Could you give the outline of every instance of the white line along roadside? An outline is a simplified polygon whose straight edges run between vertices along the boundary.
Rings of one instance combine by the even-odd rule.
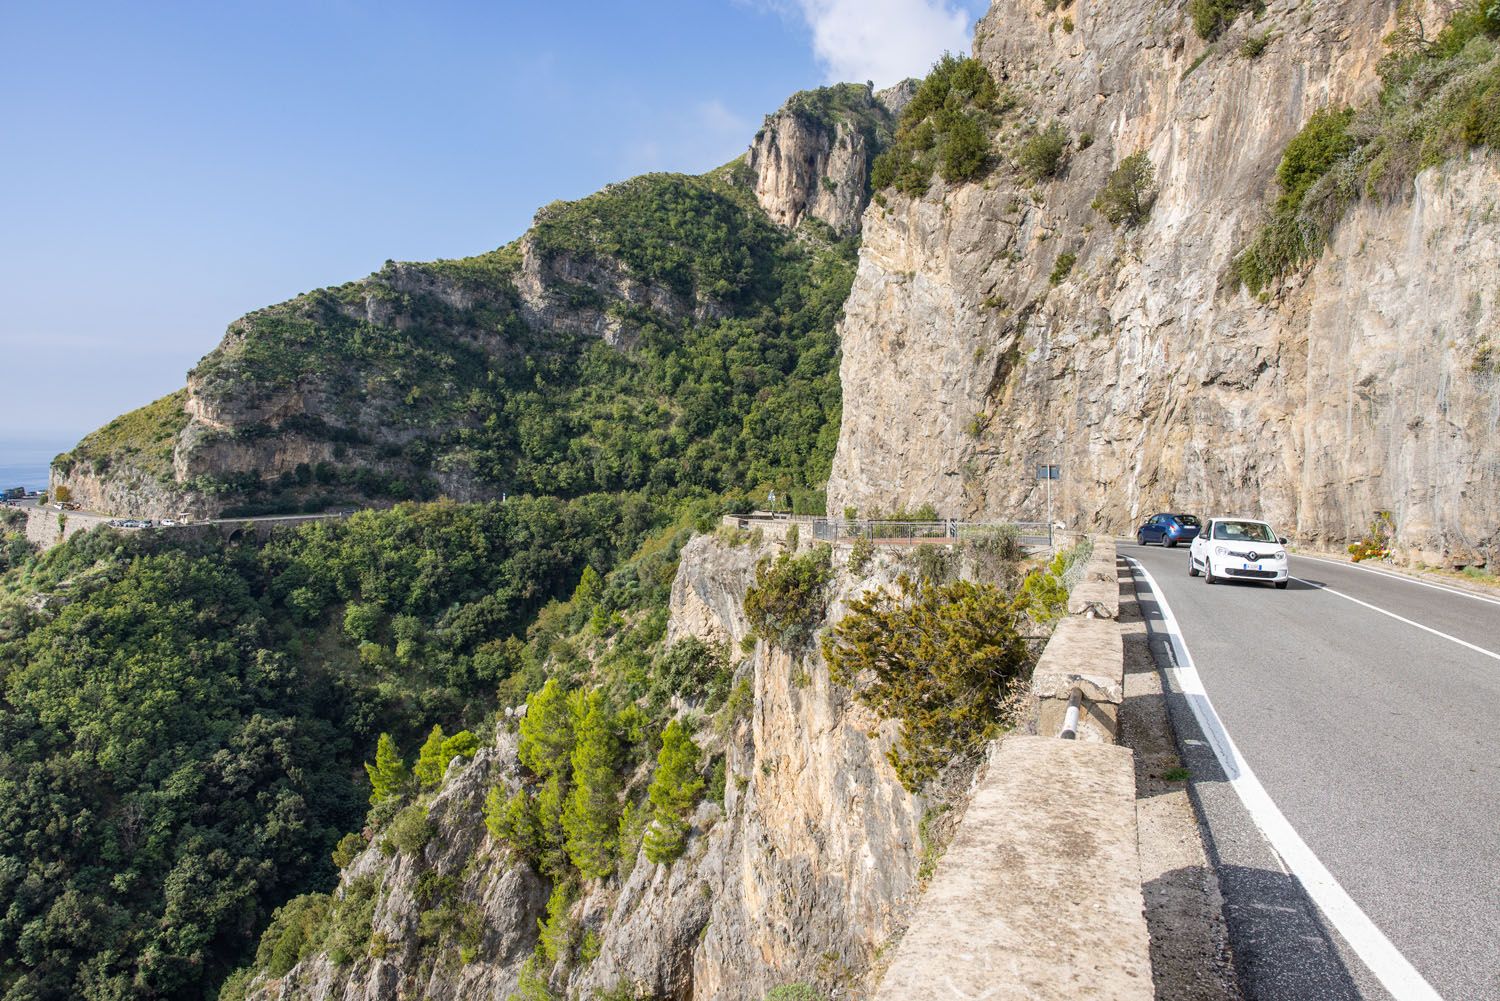
[[[1246,763],[1212,706],[1167,600],[1150,573],[1135,559],[1126,557],[1135,572],[1140,573],[1156,597],[1177,666],[1166,670],[1172,673],[1229,780],[1254,822],[1323,914],[1396,1001],[1443,1001],[1435,990],[1353,900],[1289,823]]]
[[[1500,662],[1500,653],[1486,649],[1380,607],[1319,583],[1292,576],[1291,579],[1339,597],[1456,644]]]
[[[1436,590],[1490,604],[1500,605],[1500,600],[1461,589],[1429,581],[1421,580],[1409,575],[1396,573],[1355,563],[1302,554],[1293,554],[1298,560],[1304,559],[1362,571],[1387,578]]]

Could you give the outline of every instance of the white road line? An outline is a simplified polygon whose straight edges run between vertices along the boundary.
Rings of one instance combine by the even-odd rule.
[[[1500,654],[1463,640],[1370,603],[1354,597],[1322,584],[1293,576],[1292,579],[1330,594],[1335,595],[1406,624],[1417,628],[1500,662]]]
[[[1142,575],[1156,597],[1177,665],[1170,669],[1229,780],[1254,822],[1323,914],[1396,1001],[1441,1001],[1441,997],[1340,885],[1281,812],[1238,751],[1212,705],[1163,591],[1140,562],[1127,556],[1132,567]]]
[[[1438,590],[1479,601],[1500,606],[1500,600],[1468,591],[1432,582],[1355,563],[1300,554],[1293,554],[1296,559],[1304,559],[1362,571],[1403,582]]]

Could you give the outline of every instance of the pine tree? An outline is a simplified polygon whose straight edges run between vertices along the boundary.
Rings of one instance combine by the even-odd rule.
[[[600,691],[594,690],[576,706],[582,712],[576,723],[576,741],[571,757],[573,786],[563,817],[567,852],[574,865],[585,878],[602,878],[614,871],[618,836],[620,779],[617,774],[618,744],[613,717]]]
[[[566,771],[573,747],[573,714],[569,704],[569,694],[555,678],[547,681],[542,688],[528,699],[526,712],[520,722],[520,741],[518,751],[522,763],[536,775],[544,779]]]
[[[382,733],[378,740],[375,764],[366,763],[365,767],[370,780],[372,789],[369,801],[373,806],[405,792],[410,779],[410,773],[392,737],[387,733]]]
[[[418,758],[413,768],[413,775],[421,788],[426,789],[435,787],[441,782],[449,760],[444,754],[445,735],[441,725],[435,725],[419,752]]]
[[[689,827],[686,819],[703,792],[704,783],[696,770],[701,751],[680,722],[674,719],[664,730],[656,771],[649,788],[648,796],[654,808],[653,823],[644,840],[645,853],[649,861],[658,864],[669,863],[683,854]]]

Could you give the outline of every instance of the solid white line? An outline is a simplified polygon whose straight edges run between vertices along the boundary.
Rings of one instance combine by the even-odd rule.
[[[1430,588],[1479,601],[1500,606],[1500,600],[1457,588],[1419,579],[1405,575],[1365,566],[1361,564],[1300,554],[1292,554],[1298,559],[1304,559],[1359,570],[1395,580]]]
[[[1239,752],[1212,705],[1163,591],[1140,561],[1126,557],[1154,592],[1178,667],[1170,669],[1228,778],[1255,823],[1323,914],[1396,1001],[1441,1001],[1441,997],[1340,885],[1280,811]]]
[[[1495,660],[1500,661],[1500,653],[1486,649],[1395,613],[1359,599],[1322,584],[1293,576],[1292,579],[1340,597],[1389,617],[1427,632]]]

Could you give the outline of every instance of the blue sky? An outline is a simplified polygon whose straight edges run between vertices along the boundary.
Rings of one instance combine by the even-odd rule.
[[[254,308],[365,275],[385,261],[464,256],[497,247],[523,232],[537,207],[647,170],[703,171],[742,153],[760,120],[796,90],[840,79],[874,79],[879,86],[922,71],[945,50],[967,51],[979,0],[719,0],[553,4],[494,2],[369,3],[349,1],[35,4],[0,0],[0,441],[36,439],[62,446],[117,414],[182,386],[186,370],[215,345],[229,321]]]

